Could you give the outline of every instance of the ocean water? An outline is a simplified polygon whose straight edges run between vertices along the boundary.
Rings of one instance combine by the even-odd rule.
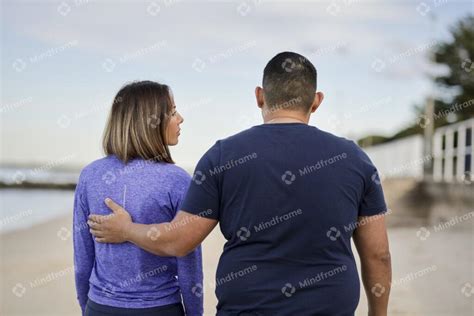
[[[4,188],[0,190],[0,233],[4,233],[25,228],[65,215],[73,209],[74,190],[38,189],[8,188]],[[0,167],[0,181],[7,185],[10,184],[20,184],[24,181],[41,184],[55,184],[76,183],[79,175],[79,171],[57,171],[43,166],[39,168],[26,168]]]
[[[28,168],[0,167],[0,182],[7,184],[19,184],[25,181],[27,182],[38,183],[59,184],[76,183],[79,176],[80,170],[73,170],[69,171],[63,170],[53,170],[52,168],[48,168],[48,166],[41,166],[43,167]]]
[[[4,233],[20,229],[27,228],[39,223],[46,222],[50,220],[72,212],[73,208],[74,191],[68,190],[33,189],[0,189],[0,233]]]

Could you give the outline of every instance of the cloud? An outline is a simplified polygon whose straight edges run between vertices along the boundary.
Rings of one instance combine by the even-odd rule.
[[[27,3],[11,4],[4,9],[10,13],[6,15],[7,25],[31,38],[56,46],[72,40],[80,41],[80,49],[99,54],[113,56],[129,53],[160,41],[168,41],[170,48],[168,54],[179,58],[195,55],[210,54],[232,47],[236,43],[255,40],[262,44],[259,49],[258,54],[268,54],[290,47],[296,50],[315,50],[333,45],[337,42],[351,43],[351,47],[369,50],[376,47],[385,37],[383,30],[372,29],[370,22],[379,23],[406,23],[410,10],[399,6],[355,2],[349,6],[343,4],[349,1],[338,1],[319,3],[279,3],[260,1],[247,1],[251,9],[247,15],[243,16],[237,11],[238,3],[170,1],[162,2],[141,1],[132,3],[95,1],[66,1],[71,9],[65,16],[58,12],[61,2],[35,4]],[[325,10],[332,3],[341,3],[341,15],[333,16]],[[156,15],[150,14],[150,3],[157,3],[162,7]],[[25,28],[24,21],[33,26]]]
[[[44,151],[38,156],[45,157],[50,149],[42,140],[55,135],[54,147],[69,149],[79,137],[86,143],[97,142],[108,107],[91,113],[86,121],[95,127],[95,131],[82,132],[83,121],[76,120],[65,130],[59,129],[56,122],[60,115],[74,113],[77,108],[91,108],[87,104],[94,100],[101,104],[107,103],[122,81],[139,78],[164,81],[176,89],[176,98],[186,109],[182,147],[176,149],[180,158],[193,163],[203,151],[202,146],[212,145],[215,140],[261,121],[252,93],[255,84],[259,83],[263,67],[269,58],[282,50],[294,50],[302,53],[316,64],[321,77],[320,86],[327,92],[325,105],[314,118],[318,126],[331,128],[326,118],[338,114],[351,99],[362,102],[383,97],[397,90],[405,94],[388,122],[383,120],[384,115],[374,111],[371,115],[374,124],[363,124],[360,119],[349,120],[348,126],[362,135],[368,128],[393,129],[411,110],[411,100],[423,99],[425,90],[411,89],[407,79],[425,80],[426,55],[422,54],[399,58],[378,74],[370,66],[376,58],[388,60],[427,40],[430,33],[429,19],[418,15],[414,2],[337,0],[316,2],[242,0],[230,2],[177,0],[120,2],[115,1],[60,0],[35,2],[3,2],[2,24],[6,35],[3,44],[7,53],[4,57],[8,104],[32,96],[34,104],[22,106],[8,112],[10,123],[4,129],[15,132],[13,123],[26,122],[36,131],[33,139]],[[20,73],[15,72],[10,66],[16,58],[33,56],[72,41],[79,43],[73,49],[37,64]],[[458,12],[447,11],[448,5],[438,12],[446,20],[444,14],[452,20],[463,14],[462,7],[455,3]],[[5,150],[9,159],[29,157],[26,149]],[[96,152],[82,153],[83,161],[95,157]],[[198,57],[205,63],[196,63],[200,72],[192,66]],[[100,66],[108,59],[112,60],[105,70]],[[48,81],[38,81],[45,76],[48,71]],[[64,82],[64,72],[72,75]],[[107,97],[97,98],[98,91]]]

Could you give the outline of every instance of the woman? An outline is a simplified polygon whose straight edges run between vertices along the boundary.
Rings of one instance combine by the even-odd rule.
[[[189,175],[172,161],[168,146],[177,145],[183,119],[176,110],[172,94],[168,86],[149,81],[142,81],[125,85],[115,97],[104,135],[103,144],[106,157],[93,162],[82,170],[76,190],[74,206],[74,255],[77,296],[84,315],[202,315],[202,265],[200,248],[181,258],[157,256],[145,251],[130,243],[116,244],[96,243],[89,231],[87,220],[89,214],[111,214],[103,201],[107,197],[113,198],[134,210],[131,215],[135,222],[147,224],[170,221],[178,211],[191,180]],[[156,232],[150,231],[149,237],[153,239]]]

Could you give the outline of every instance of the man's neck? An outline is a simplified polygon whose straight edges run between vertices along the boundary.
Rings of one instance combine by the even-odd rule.
[[[291,123],[296,123],[309,124],[310,113],[305,113],[301,111],[282,109],[275,110],[269,109],[264,105],[262,109],[262,115],[264,123],[265,124]]]
[[[309,117],[305,117],[302,115],[295,114],[291,113],[286,113],[288,114],[275,115],[264,117],[264,124],[268,124],[289,123],[297,123],[308,124],[309,122]]]

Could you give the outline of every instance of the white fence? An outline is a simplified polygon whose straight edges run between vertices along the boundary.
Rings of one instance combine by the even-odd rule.
[[[433,143],[434,163],[433,180],[439,182],[462,182],[471,179],[473,159],[474,153],[473,140],[474,118],[464,121],[439,128],[435,131]]]
[[[420,180],[423,178],[423,166],[424,162],[423,155],[423,137],[420,135],[414,135],[387,143],[373,146],[364,149],[377,168],[379,173],[382,178],[414,178]],[[429,159],[430,157],[425,158]]]
[[[472,181],[472,170],[474,151],[473,141],[474,119],[468,120],[437,128],[433,137],[433,155],[423,156],[423,135],[416,135],[397,140],[387,143],[373,146],[364,149],[378,169],[382,177],[389,178],[402,178],[407,177],[419,180],[423,179],[423,167],[426,162],[433,158],[433,180],[437,182],[459,182]]]

